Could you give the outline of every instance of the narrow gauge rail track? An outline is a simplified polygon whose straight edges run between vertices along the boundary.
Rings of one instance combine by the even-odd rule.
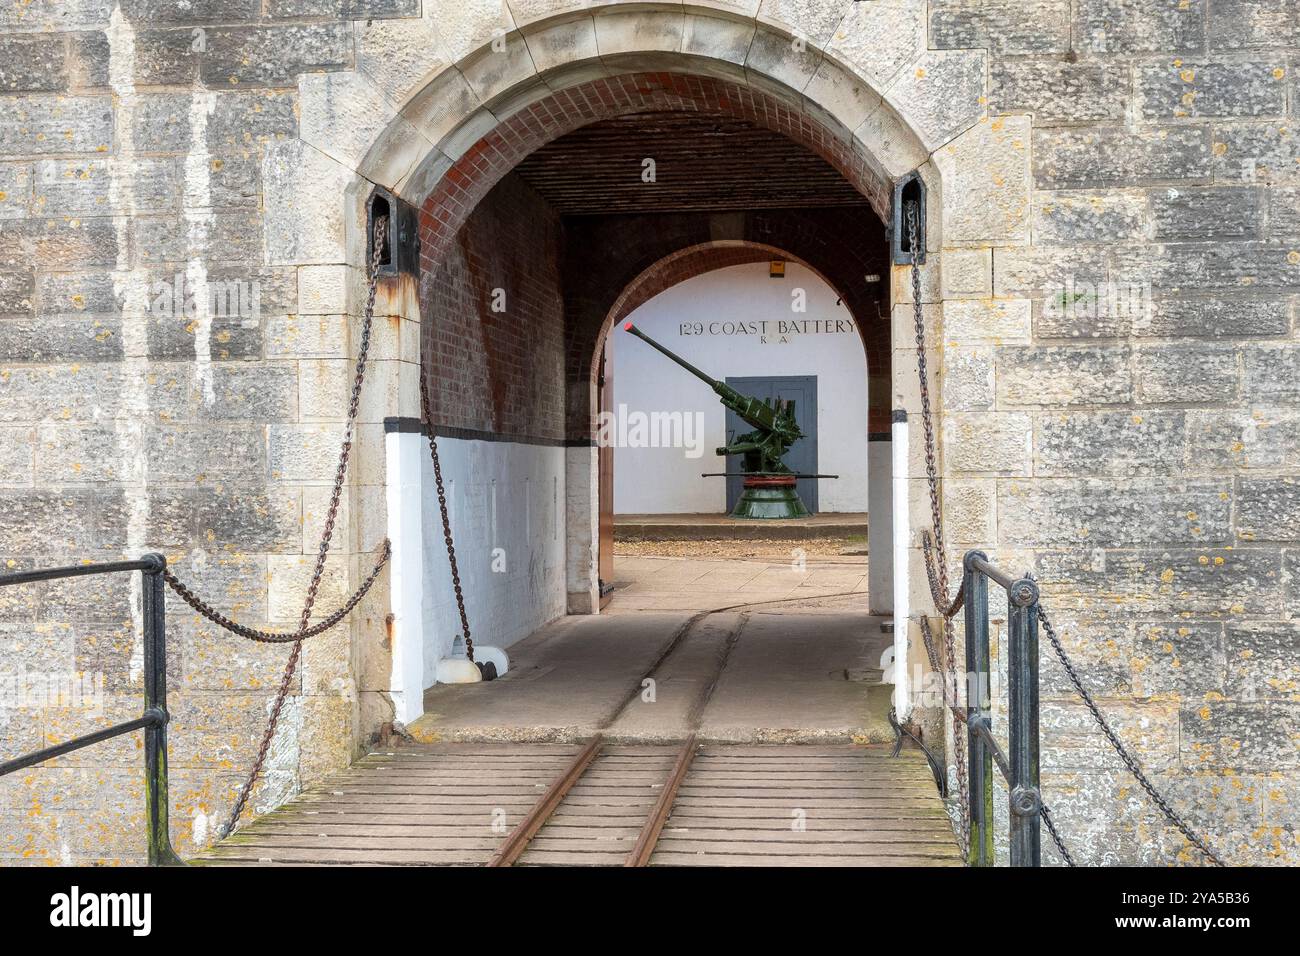
[[[889,746],[851,744],[737,744],[700,741],[694,732],[675,742],[607,738],[604,731],[639,697],[640,680],[599,733],[573,743],[452,742],[403,746],[391,752],[373,753],[207,850],[197,862],[220,865],[587,865],[636,867],[650,865],[962,865],[961,857],[929,767],[921,753],[909,750],[891,758]],[[742,605],[700,612],[681,625],[646,676],[654,676],[701,622],[715,613],[840,596],[825,595]],[[691,710],[694,730],[726,664],[726,654]]]

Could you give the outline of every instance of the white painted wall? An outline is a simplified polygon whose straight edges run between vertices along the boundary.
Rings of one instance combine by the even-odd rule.
[[[438,443],[463,591],[474,641],[499,647],[508,646],[566,612],[565,545],[565,449],[561,447],[440,437]],[[437,501],[433,471],[426,444],[421,479],[423,490],[423,555],[424,686],[432,686],[437,660],[448,655],[460,628]]]
[[[820,512],[867,512],[867,372],[864,350],[848,309],[837,303],[837,294],[811,271],[796,263],[787,263],[785,279],[769,278],[767,262],[728,267],[683,282],[640,306],[629,318],[638,328],[716,379],[739,376],[817,375],[818,471],[842,476],[820,482]],[[725,442],[725,410],[711,389],[640,340],[623,331],[621,322],[613,331],[614,402],[629,412],[702,413],[702,435],[691,435],[703,448],[703,457],[690,457],[681,447],[615,447],[615,512],[619,513],[720,513],[726,509],[725,479],[699,477],[702,472],[724,471],[725,460],[712,453]],[[761,330],[765,321],[767,334],[727,334],[739,322]],[[806,292],[806,311],[793,311],[795,289]],[[807,323],[805,332],[778,333],[782,323]],[[840,331],[814,332],[816,321],[833,330],[838,319]],[[683,334],[683,325],[702,329],[703,334]]]

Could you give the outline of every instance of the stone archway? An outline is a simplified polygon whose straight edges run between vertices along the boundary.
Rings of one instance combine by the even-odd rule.
[[[992,247],[1028,244],[1028,121],[1018,117],[985,119],[983,51],[925,49],[925,3],[900,0],[868,5],[808,4],[787,19],[737,14],[729,4],[648,5],[523,3],[474,18],[455,38],[438,36],[438,4],[427,4],[424,19],[375,22],[358,39],[356,71],[302,77],[302,141],[290,143],[269,159],[268,185],[283,192],[268,229],[316,237],[286,249],[290,261],[344,263],[350,266],[349,307],[356,311],[365,199],[376,183],[423,209],[424,261],[432,267],[478,199],[529,150],[567,129],[626,108],[735,109],[802,142],[840,170],[882,216],[888,212],[894,180],[916,170],[929,189],[924,296],[937,324],[944,299],[976,300],[991,293]],[[420,317],[408,295],[392,306],[403,330],[394,356],[376,363],[388,397],[384,409],[366,423],[381,430],[380,418],[415,419]],[[908,597],[922,579],[917,552],[908,539],[910,558],[895,593],[899,660],[909,660]],[[912,407],[915,390],[908,341],[896,337],[892,399],[896,420]],[[363,705],[362,724],[373,723],[400,690],[377,679],[369,710]],[[917,471],[896,466],[894,500],[904,505],[919,492]],[[894,275],[892,306],[909,302],[910,290]],[[408,623],[394,598],[394,649]],[[379,497],[378,475],[360,479]],[[591,472],[574,460],[570,474]],[[382,483],[399,485],[402,478],[388,474]],[[363,552],[374,535],[358,535]]]

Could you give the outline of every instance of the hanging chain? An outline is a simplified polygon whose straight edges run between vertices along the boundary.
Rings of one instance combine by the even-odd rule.
[[[969,809],[965,783],[965,757],[963,727],[964,712],[956,700],[955,667],[955,632],[952,619],[964,602],[964,587],[952,600],[948,599],[947,557],[939,497],[933,417],[929,390],[919,262],[917,207],[913,202],[906,210],[909,247],[911,255],[911,280],[914,304],[914,318],[920,397],[924,429],[926,470],[933,528],[933,543],[928,530],[923,530],[921,536],[929,588],[937,610],[943,619],[945,676],[952,689],[952,698],[948,705],[954,724],[954,760],[959,781],[963,827],[962,844],[965,851],[969,830]],[[1216,866],[1224,866],[1223,861],[1172,808],[1151,782],[1111,728],[1080,679],[1040,602],[1038,618],[1075,691],[1083,701],[1098,726],[1130,772],[1169,822],[1179,830],[1187,840]],[[1076,864],[1059,834],[1047,805],[1041,802],[1041,816],[1052,840],[1065,863],[1073,868]],[[938,671],[940,660],[928,619],[922,615],[920,625],[931,667]]]
[[[964,727],[953,708],[957,705],[956,639],[952,619],[963,598],[961,594],[949,601],[946,543],[943,531],[936,456],[936,444],[925,344],[925,326],[923,309],[917,213],[917,204],[909,203],[906,210],[909,251],[911,258],[911,280],[914,309],[914,325],[920,397],[924,432],[924,447],[933,536],[933,553],[928,530],[921,533],[932,597],[943,622],[943,669],[945,698],[951,695],[950,706],[954,743],[954,763],[957,776],[961,824],[959,840],[967,856],[970,813],[967,785]],[[927,618],[923,615],[921,619],[921,631],[931,666],[938,670],[939,657]]]
[[[361,337],[342,444],[328,508],[319,547],[297,630],[292,636],[293,648],[285,668],[256,758],[231,812],[223,834],[227,836],[233,832],[262,769],[299,661],[304,639],[309,636],[308,627],[323,574],[334,531],[351,452],[354,429],[366,368],[382,253],[385,247],[386,216],[379,216],[374,221],[373,249]],[[364,586],[367,590],[387,558],[388,545],[385,541],[384,556]],[[364,590],[355,595],[352,605],[361,599]]]
[[[419,374],[421,405],[434,471],[436,490],[455,599],[462,627],[467,656],[470,661],[474,661],[473,644],[458,567],[450,521],[447,501],[433,422],[426,378],[422,364]]]
[[[1100,729],[1132,775],[1168,821],[1179,830],[1188,841],[1216,866],[1224,866],[1222,859],[1190,827],[1172,808],[1146,776],[1137,760],[1129,752],[1112,729],[1079,677],[1041,604],[1038,609],[1038,619],[1070,681]]]

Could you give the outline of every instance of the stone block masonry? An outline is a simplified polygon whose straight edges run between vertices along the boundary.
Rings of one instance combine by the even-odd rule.
[[[1233,863],[1300,864],[1295,811],[1300,603],[1300,392],[1295,385],[1300,289],[1300,0],[906,0],[745,5],[656,3],[247,0],[36,0],[0,8],[0,565],[14,569],[161,550],[195,587],[243,621],[291,628],[317,537],[341,431],[364,291],[364,200],[377,182],[427,211],[423,290],[408,277],[383,284],[352,479],[326,588],[331,599],[355,585],[386,533],[383,419],[417,417],[420,344],[436,350],[435,403],[449,428],[565,444],[589,437],[590,355],[617,288],[689,244],[796,241],[848,276],[891,271],[853,258],[863,232],[832,216],[753,210],[738,218],[682,211],[653,235],[620,238],[612,216],[564,224],[507,171],[533,149],[586,122],[647,110],[722,111],[784,134],[824,158],[884,213],[893,179],[918,168],[930,188],[929,254],[922,288],[942,419],[940,461],[951,534],[1008,567],[1031,566],[1094,691],[1172,800]],[[131,713],[139,704],[139,613],[126,592],[99,583],[0,590],[0,674],[102,675],[99,704],[80,710],[26,697],[0,705],[0,754],[23,752]],[[209,843],[251,758],[286,651],[236,642],[171,603],[173,822],[181,853]],[[255,808],[263,810],[352,758],[391,715],[388,581],[382,579],[346,628],[308,645]],[[0,781],[0,860],[6,863],[139,862],[145,854],[138,758],[124,741]],[[1133,790],[1047,659],[1043,778],[1061,827],[1084,862],[1197,862]],[[892,377],[886,404],[917,414],[906,270],[893,270],[895,330],[867,343],[871,369]],[[570,449],[552,495],[568,528],[591,525],[590,459]],[[584,590],[591,541],[570,538],[565,549],[569,595]],[[553,542],[538,575],[537,607],[563,604]],[[913,493],[912,534],[926,523],[921,495]],[[506,290],[506,313],[491,311],[494,289]]]

